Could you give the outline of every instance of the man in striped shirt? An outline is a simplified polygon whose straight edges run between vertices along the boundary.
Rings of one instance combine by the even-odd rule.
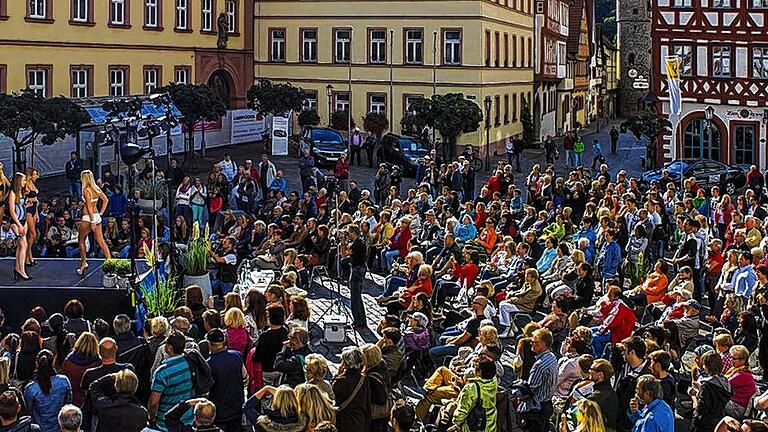
[[[194,393],[189,365],[183,354],[186,343],[185,335],[174,331],[166,340],[164,347],[169,357],[165,359],[155,372],[153,376],[149,406],[150,422],[155,421],[157,429],[164,431],[168,430],[165,421],[165,416],[177,403],[193,398]],[[182,422],[186,424],[192,424],[192,411],[190,410],[182,418]]]
[[[553,334],[547,329],[539,329],[532,334],[532,349],[536,355],[536,359],[533,365],[529,376],[528,383],[533,395],[534,407],[528,418],[528,432],[545,432],[550,418],[553,413],[552,399],[554,395],[558,373],[557,357],[550,351],[553,341]],[[538,404],[539,409],[535,410]]]

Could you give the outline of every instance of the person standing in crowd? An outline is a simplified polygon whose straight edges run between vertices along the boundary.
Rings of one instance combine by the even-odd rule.
[[[359,127],[355,127],[351,134],[349,136],[349,144],[351,152],[350,163],[353,165],[361,166],[361,151],[364,144],[364,140],[363,136]],[[354,161],[357,160],[357,163]]]
[[[306,193],[313,184],[312,175],[313,177],[313,170],[315,166],[315,162],[314,157],[311,156],[309,149],[303,149],[302,152],[303,156],[300,158],[298,163],[299,173],[301,179],[302,189],[302,193]]]
[[[618,415],[617,422],[618,430],[623,432],[634,431],[633,426],[634,420],[628,415],[631,403],[635,399],[638,380],[640,376],[646,375],[650,376],[650,370],[648,363],[645,359],[646,347],[642,338],[636,336],[632,336],[623,340],[621,343],[617,344],[617,348],[622,354],[624,365],[622,369],[614,380],[618,402]],[[662,397],[660,383],[658,386],[659,392],[658,396],[653,397]],[[655,378],[652,377],[655,383]]]
[[[236,241],[233,237],[226,237],[222,242],[222,252],[213,256],[212,260],[216,265],[216,275],[213,281],[212,286],[213,293],[222,296],[232,291],[237,279],[237,257],[235,249]]]
[[[191,372],[188,363],[183,355],[186,344],[186,337],[181,332],[173,332],[168,336],[164,345],[165,352],[168,356],[154,372],[152,380],[151,393],[148,407],[150,423],[155,425],[161,431],[171,431],[166,422],[166,416],[177,403],[188,400],[194,396]],[[182,416],[182,422],[189,425],[192,420],[191,412]]]
[[[218,164],[220,171],[224,176],[228,182],[232,182],[237,172],[237,165],[231,158],[230,153],[225,153],[222,162],[221,160]]]
[[[82,200],[81,172],[83,171],[83,164],[77,152],[70,152],[70,158],[65,165],[65,172],[68,184],[68,194],[78,200]]]
[[[258,165],[258,174],[259,188],[262,194],[262,199],[265,200],[268,198],[270,188],[277,174],[276,168],[266,153],[262,153],[261,160]]]
[[[27,384],[24,390],[24,396],[27,411],[32,418],[33,423],[38,424],[43,432],[54,432],[58,430],[58,422],[57,417],[61,408],[72,401],[72,388],[69,380],[66,376],[57,374],[53,366],[54,356],[49,350],[42,350],[37,354],[34,380]]]
[[[353,319],[353,327],[367,327],[367,321],[364,304],[362,296],[363,283],[367,269],[367,247],[361,237],[361,233],[358,226],[352,225],[347,228],[349,240],[351,241],[350,252],[350,263],[351,269],[349,283],[350,292],[351,308]]]
[[[619,138],[619,131],[615,125],[613,125],[609,133],[610,137],[611,145],[611,154],[616,154],[617,150],[617,146]]]
[[[81,410],[77,406],[71,405],[65,405],[59,412],[57,418],[58,425],[61,432],[80,432],[83,424],[83,416]]]
[[[139,379],[135,373],[129,369],[124,369],[117,372],[103,376],[92,383],[89,390],[90,402],[95,418],[93,422],[96,426],[95,428],[85,423],[93,432],[139,432],[148,426],[148,412],[139,402],[135,395],[139,386]]]
[[[214,384],[211,388],[208,396],[218,409],[214,424],[224,432],[241,432],[242,407],[244,402],[244,388],[247,384],[248,378],[244,368],[242,356],[239,352],[227,349],[225,333],[219,329],[213,329],[204,336],[210,345],[210,357],[206,360],[211,369]]]
[[[576,139],[575,135],[572,131],[568,131],[565,136],[563,140],[563,148],[565,155],[565,164],[566,168],[576,168],[576,161],[574,151],[574,144]]]
[[[339,432],[357,432],[370,430],[371,418],[371,393],[369,381],[363,373],[364,359],[362,351],[356,347],[347,347],[342,350],[341,357],[341,363],[337,373],[333,380],[333,391],[336,398],[337,414],[336,425]]]
[[[217,408],[214,403],[204,398],[197,398],[181,401],[174,406],[167,414],[168,432],[224,432],[214,424],[217,414]],[[193,421],[190,425],[181,419],[192,415]]]
[[[22,173],[16,173],[13,178],[11,189],[8,195],[7,207],[9,210],[11,225],[11,229],[17,240],[17,246],[15,258],[15,266],[13,272],[13,280],[21,279],[25,281],[33,279],[27,275],[25,267],[27,255],[27,248],[31,246],[27,242],[27,225],[25,209],[26,207],[26,199],[24,195],[24,189],[26,181],[26,176]]]
[[[557,359],[551,351],[553,340],[552,333],[546,329],[539,329],[534,331],[531,340],[531,346],[536,358],[527,381],[532,393],[531,402],[531,410],[528,415],[528,432],[546,432],[550,418],[553,413],[552,399],[555,391],[558,374],[558,368]]]

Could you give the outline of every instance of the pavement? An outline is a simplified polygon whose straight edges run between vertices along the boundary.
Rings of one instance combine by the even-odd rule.
[[[582,156],[582,163],[590,166],[592,159],[592,142],[596,137],[602,144],[603,152],[611,172],[615,173],[620,169],[626,170],[630,177],[636,177],[645,172],[640,160],[644,157],[645,147],[644,142],[636,140],[632,134],[620,134],[617,154],[610,154],[610,126],[614,124],[618,127],[620,121],[616,120],[606,125],[602,124],[598,133],[593,125],[581,132],[587,149]],[[204,179],[211,170],[212,165],[223,159],[224,153],[229,153],[237,164],[242,164],[248,159],[258,162],[264,147],[263,141],[233,146],[225,146],[207,150],[206,158],[197,158],[183,164],[184,171],[193,176],[198,176]],[[274,156],[270,158],[278,169],[283,169],[288,185],[288,190],[299,190],[301,185],[295,157]],[[522,163],[522,173],[516,176],[516,184],[525,192],[525,178],[535,164],[545,164],[544,149],[526,149],[523,154]],[[67,186],[63,175],[58,176],[45,177],[38,180],[38,186],[44,198],[52,196],[65,194]],[[350,167],[350,178],[358,181],[362,189],[373,191],[373,185],[376,169],[365,166]],[[556,138],[555,142],[560,150],[561,157],[556,161],[555,168],[557,174],[562,175],[566,173],[564,152],[562,150],[562,138]],[[476,186],[479,191],[490,172],[478,172]],[[413,179],[404,179],[403,187],[413,186]],[[496,157],[491,159],[491,166],[495,166],[497,160],[504,160],[504,157]],[[165,158],[158,158],[158,167],[165,167]]]

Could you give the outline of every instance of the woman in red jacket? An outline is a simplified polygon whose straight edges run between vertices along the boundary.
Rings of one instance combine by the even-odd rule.
[[[601,325],[593,328],[593,340],[592,344],[595,357],[603,357],[603,352],[606,344],[609,340],[612,344],[618,343],[631,335],[636,319],[634,311],[627,306],[620,297],[621,293],[621,288],[616,286],[610,286],[608,293],[608,301],[600,307],[600,313]]]
[[[387,313],[393,315],[399,315],[400,312],[407,309],[410,305],[413,298],[420,293],[424,293],[431,297],[433,289],[431,280],[432,268],[429,264],[422,264],[419,268],[417,281],[414,284],[401,291],[397,299],[387,303]]]
[[[409,243],[412,236],[410,226],[412,220],[408,217],[404,217],[400,219],[399,225],[394,232],[388,243],[388,248],[381,251],[381,257],[382,265],[387,273],[390,271],[394,261],[398,256],[404,258],[408,253]]]
[[[436,282],[435,289],[435,293],[433,297],[433,303],[435,307],[443,307],[446,298],[450,296],[457,296],[463,287],[472,288],[475,280],[479,273],[479,269],[477,265],[478,259],[478,251],[470,251],[465,248],[463,251],[464,264],[459,264],[455,259],[451,258],[451,278],[443,277]]]

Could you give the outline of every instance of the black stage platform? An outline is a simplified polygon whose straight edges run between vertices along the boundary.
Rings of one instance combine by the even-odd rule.
[[[102,288],[103,273],[101,269],[104,259],[88,259],[89,268],[82,277],[76,274],[80,258],[38,258],[36,266],[27,268],[27,274],[34,279],[27,281],[13,281],[14,260],[9,258],[0,259],[0,307],[4,310],[7,324],[16,330],[27,318],[31,309],[36,306],[43,306],[49,314],[61,311],[69,299],[79,299],[85,306],[85,314],[88,319],[102,318],[111,323],[111,318],[120,313],[126,313],[133,317],[132,297],[130,292],[124,289],[114,289]]]

